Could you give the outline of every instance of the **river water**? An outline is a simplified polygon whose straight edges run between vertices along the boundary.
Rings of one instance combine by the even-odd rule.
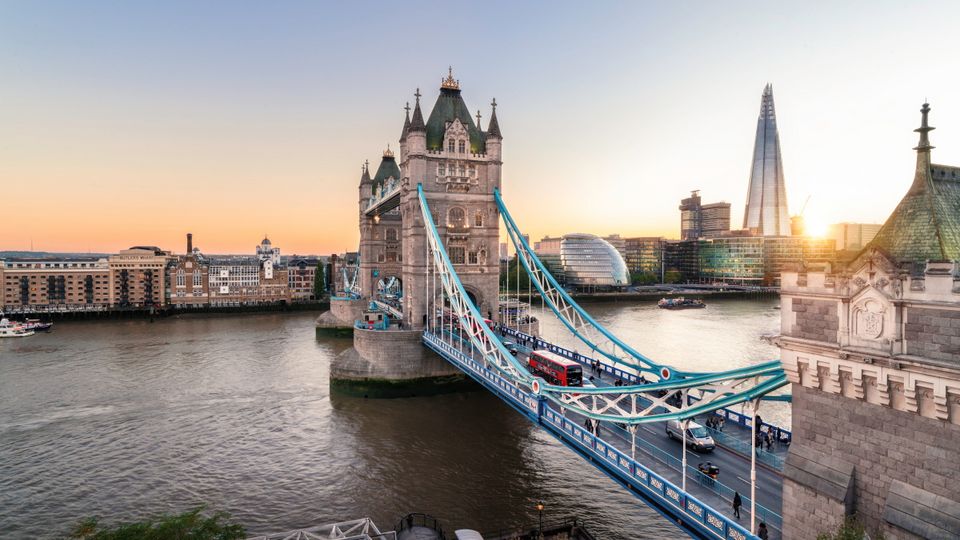
[[[329,393],[329,360],[352,344],[349,339],[315,339],[313,324],[316,313],[180,317],[149,321],[101,321],[58,323],[53,333],[0,341],[0,538],[59,537],[81,518],[97,515],[107,523],[184,510],[205,502],[211,510],[226,510],[253,535],[366,516],[388,529],[406,512],[419,511],[437,516],[447,529],[471,527],[483,531],[537,522],[536,501],[545,502],[544,521],[573,515],[585,520],[598,538],[677,537],[679,530],[494,397],[483,392],[393,400],[368,400]],[[714,300],[706,310],[663,311],[651,303],[598,303],[586,305],[593,315],[653,359],[687,369],[725,369],[775,358],[777,350],[759,339],[778,330],[777,300]],[[562,343],[559,321],[545,321],[544,334]],[[788,412],[782,408],[764,412],[765,420],[788,421]]]

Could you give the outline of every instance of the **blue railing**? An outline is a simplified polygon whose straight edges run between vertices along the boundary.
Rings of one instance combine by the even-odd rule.
[[[513,337],[519,345],[532,349],[548,350],[564,357],[582,364],[587,367],[592,367],[596,359],[586,356],[551,343],[537,337],[498,324],[494,331]],[[641,384],[645,382],[641,375],[636,373],[636,370],[625,370],[600,360],[600,371],[632,384]],[[713,412],[717,417],[723,417],[725,421],[742,426],[749,429],[753,420],[751,416],[743,414],[727,408],[720,408]],[[764,422],[758,429],[765,431],[769,430],[776,438],[776,433],[780,433],[789,440],[793,440],[791,431]],[[700,400],[693,396],[688,396],[689,403],[693,403]],[[749,440],[746,453],[749,457]],[[780,466],[782,469],[782,458],[780,458]]]
[[[426,345],[502,398],[509,404],[535,422],[548,428],[550,432],[583,454],[591,457],[593,462],[620,482],[666,509],[675,517],[681,518],[687,526],[701,533],[704,537],[745,540],[757,538],[737,523],[636,461],[612,445],[547,406],[543,397],[528,392],[491,370],[434,334],[425,330],[423,340]]]

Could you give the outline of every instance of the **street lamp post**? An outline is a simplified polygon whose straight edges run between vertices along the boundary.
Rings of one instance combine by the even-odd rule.
[[[753,412],[751,424],[751,471],[750,475],[751,485],[751,533],[756,534],[756,458],[757,451],[756,444],[756,438],[758,426],[756,421],[759,404],[759,399],[752,402]]]
[[[538,511],[539,517],[539,521],[538,538],[543,538],[543,519],[542,521],[543,510],[545,506],[542,501],[538,501],[536,507]]]

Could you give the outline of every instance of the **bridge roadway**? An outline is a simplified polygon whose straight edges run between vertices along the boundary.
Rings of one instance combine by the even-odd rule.
[[[748,529],[750,521],[750,459],[719,444],[714,451],[701,453],[687,449],[687,490],[726,515],[733,517],[732,502],[734,491],[739,492],[743,501],[741,512],[741,521]],[[639,425],[637,431],[636,453],[638,460],[650,464],[642,455],[648,456],[663,466],[654,468],[657,472],[678,486],[682,484],[682,441],[669,438],[666,434],[664,422]],[[779,538],[782,510],[782,474],[758,465],[756,469],[757,486],[758,522],[764,521]],[[631,451],[631,437],[628,431],[619,427],[601,423],[598,435],[628,455]],[[720,473],[716,481],[704,477],[697,469],[697,464],[709,462],[719,467]],[[565,416],[576,421],[584,428],[586,418],[568,411]],[[595,379],[594,384],[598,386],[612,386],[610,382]],[[521,349],[519,356],[526,363],[528,350]],[[549,407],[559,410],[552,402]]]
[[[749,457],[719,445],[714,451],[702,454],[687,449],[687,492],[710,506],[716,511],[739,523],[749,531],[750,519],[750,462]],[[670,439],[665,432],[665,422],[639,425],[636,434],[636,459],[676,486],[682,486],[682,442]],[[774,467],[761,467],[758,460],[757,472],[757,523],[766,522],[772,539],[780,538],[782,506],[782,476]],[[628,431],[616,425],[600,424],[597,435],[607,444],[614,447],[627,456],[631,456],[631,437]],[[586,427],[586,418],[570,411],[565,412],[548,400],[544,405],[581,427]],[[697,471],[697,465],[709,461],[720,468],[720,474],[717,480],[709,479]],[[739,492],[743,502],[740,521],[734,518],[732,503],[734,491]],[[530,349],[520,344],[518,356],[526,363]],[[459,337],[444,331],[450,343],[455,344],[461,341]],[[609,386],[611,377],[606,380],[593,381],[598,385]],[[468,354],[469,344],[465,343],[461,351]],[[585,368],[585,376],[589,376],[589,370]]]

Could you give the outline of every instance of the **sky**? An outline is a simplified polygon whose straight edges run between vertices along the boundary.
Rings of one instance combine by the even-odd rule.
[[[698,188],[705,202],[730,201],[734,228],[741,226],[760,99],[764,84],[773,83],[790,210],[797,214],[809,196],[804,216],[815,232],[836,221],[882,223],[906,191],[912,179],[921,103],[930,100],[934,163],[960,164],[960,75],[956,29],[960,24],[960,2],[843,2],[497,2],[101,1],[0,0],[0,250],[90,251],[110,252],[145,243],[182,253],[185,233],[206,253],[251,253],[265,233],[286,254],[325,254],[357,249],[357,188],[363,160],[375,167],[388,144],[396,149],[406,104],[419,86],[428,115],[448,66],[452,66],[468,107],[488,118],[493,97],[504,140],[503,194],[514,218],[533,239],[572,232],[678,237],[679,200]]]

